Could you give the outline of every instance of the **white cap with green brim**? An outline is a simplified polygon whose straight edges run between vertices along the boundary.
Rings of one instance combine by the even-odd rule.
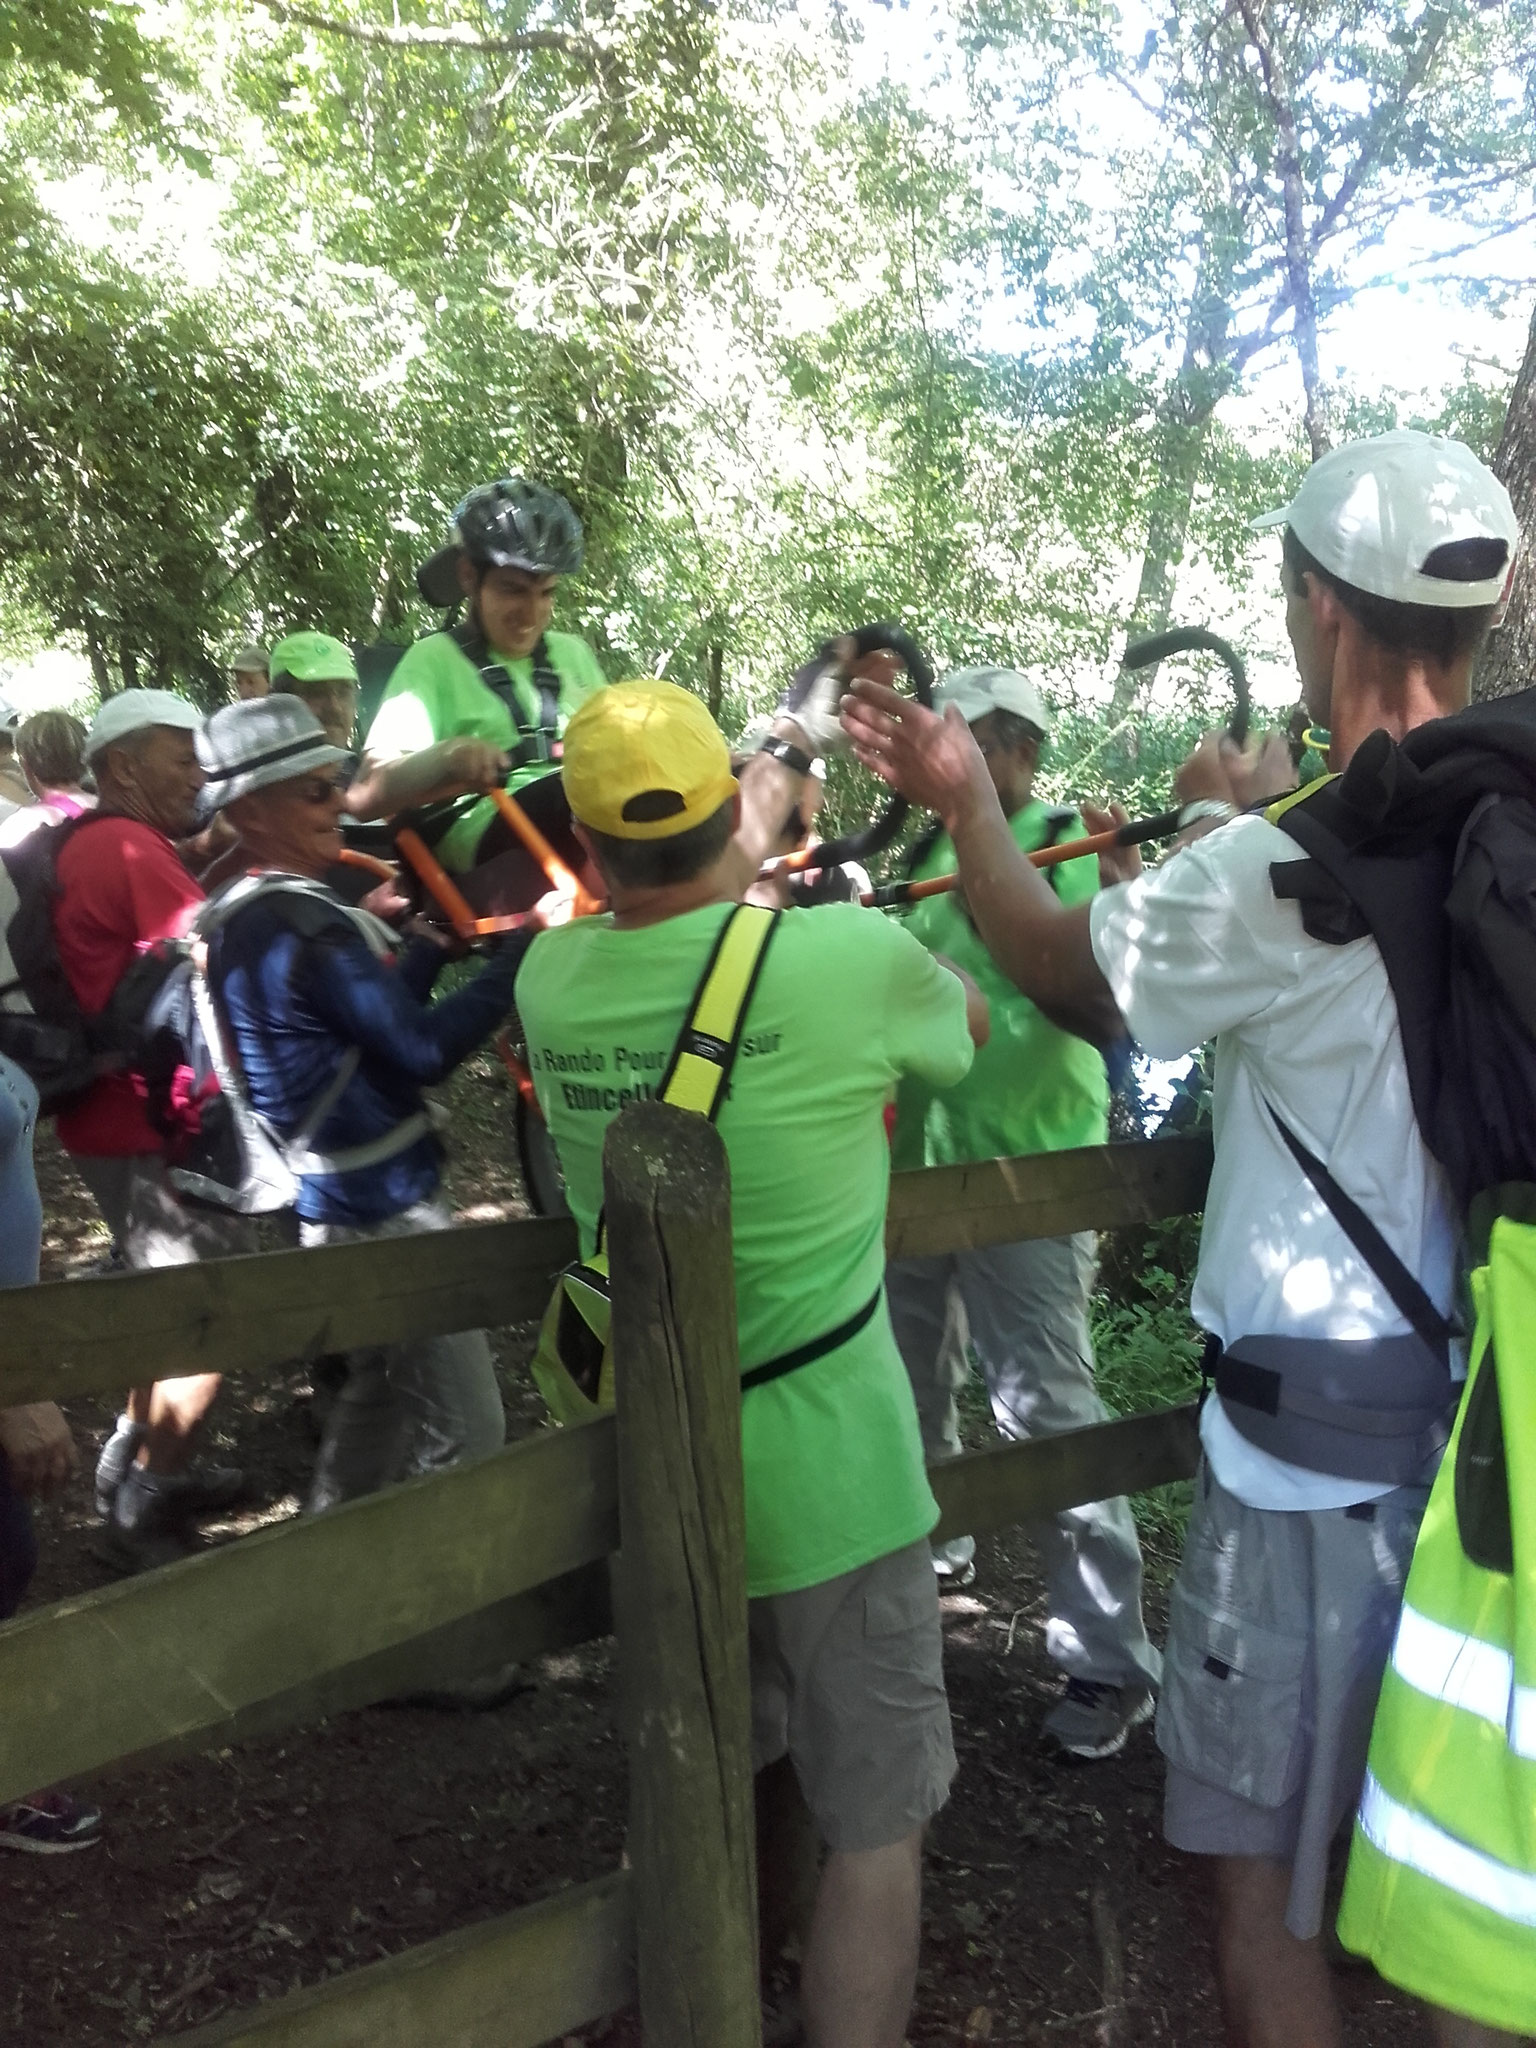
[[[986,667],[950,671],[936,687],[933,700],[935,708],[941,711],[953,703],[959,710],[969,726],[994,711],[1007,711],[1024,719],[1044,735],[1050,731],[1050,718],[1042,692],[1029,677],[1008,668]]]
[[[203,725],[203,714],[190,702],[172,692],[155,689],[125,689],[108,698],[97,712],[87,733],[84,750],[86,760],[90,761],[107,747],[148,728],[159,727],[195,732]]]
[[[1496,605],[1505,591],[1519,539],[1518,522],[1505,485],[1463,444],[1450,438],[1404,429],[1334,448],[1313,463],[1291,503],[1252,521],[1252,531],[1287,526],[1317,563],[1346,585],[1392,601],[1446,610]]]

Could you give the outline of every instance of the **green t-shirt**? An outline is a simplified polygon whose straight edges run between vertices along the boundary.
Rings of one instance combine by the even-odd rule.
[[[439,631],[412,644],[394,670],[367,735],[366,751],[382,762],[396,761],[448,738],[476,737],[513,752],[521,741],[510,711],[449,634]],[[594,654],[579,636],[550,631],[545,636],[550,662],[560,680],[559,722],[562,733],[576,708],[607,681]],[[487,798],[456,821],[435,848],[440,861],[451,870],[462,871],[471,866],[481,836],[496,812]],[[531,658],[513,659],[492,655],[510,679],[530,728],[537,729],[541,715]],[[514,770],[506,786],[512,790],[550,774],[549,764],[534,762]]]
[[[1105,1143],[1107,1135],[1108,1084],[1102,1055],[1093,1046],[1051,1024],[995,966],[957,893],[922,898],[905,916],[905,927],[930,951],[944,954],[973,976],[990,1002],[991,1036],[960,1083],[936,1090],[916,1077],[903,1083],[899,1093],[893,1162],[899,1169],[955,1164]],[[1031,801],[1009,821],[1016,843],[1027,853],[1054,839],[1069,840],[1087,836],[1079,817],[1053,835],[1051,809]],[[1097,860],[1087,856],[1054,869],[1054,884],[1064,904],[1087,902],[1098,890]],[[919,878],[955,871],[957,863],[952,842],[945,834],[919,866]]]
[[[889,1163],[883,1112],[898,1077],[914,1072],[940,1088],[959,1081],[972,1060],[962,987],[899,928],[850,904],[784,912],[760,974],[719,1126],[731,1163],[733,1239],[741,1363],[746,1370],[821,1336],[854,1314],[882,1285]],[[817,1584],[920,1539],[936,1522],[912,1394],[883,1301],[866,1327],[835,1352],[747,1392],[743,1404],[748,1590],[753,1598]],[[588,918],[539,936],[519,972],[518,999],[538,1095],[559,1153],[584,1252],[591,1253],[601,1201],[601,1153],[607,1125],[628,1101],[653,1095],[728,907],[714,904],[643,929],[616,930],[608,917]]]

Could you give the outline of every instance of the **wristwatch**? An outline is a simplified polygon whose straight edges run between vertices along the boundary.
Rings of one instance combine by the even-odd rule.
[[[790,741],[770,734],[762,741],[758,751],[770,755],[794,773],[804,777],[813,773],[813,757],[802,748]]]

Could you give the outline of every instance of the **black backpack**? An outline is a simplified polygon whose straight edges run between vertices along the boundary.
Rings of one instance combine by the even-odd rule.
[[[174,962],[174,949],[152,949],[134,960],[103,1011],[88,1016],[75,997],[58,952],[53,922],[58,893],[57,860],[71,837],[96,822],[96,812],[39,827],[14,846],[0,849],[0,1052],[25,1070],[37,1088],[44,1113],[65,1107],[105,1074],[134,1067],[144,1018]]]
[[[1493,1220],[1536,1221],[1536,688],[1426,723],[1396,742],[1379,730],[1360,746],[1345,772],[1270,807],[1266,815],[1301,846],[1308,858],[1275,863],[1270,873],[1277,896],[1297,901],[1307,933],[1325,943],[1344,944],[1369,934],[1380,949],[1395,1000],[1416,1121],[1466,1220],[1470,1261],[1484,1264]],[[1455,1479],[1459,1529],[1467,1554],[1493,1571],[1512,1569],[1512,1542],[1496,1361],[1477,1376],[1463,1423]]]

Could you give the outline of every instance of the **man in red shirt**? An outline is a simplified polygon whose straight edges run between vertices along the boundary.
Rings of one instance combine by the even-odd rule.
[[[54,932],[62,967],[85,1013],[102,1011],[138,953],[156,941],[181,935],[204,896],[171,844],[192,829],[203,777],[193,739],[202,719],[195,706],[167,691],[130,689],[107,700],[91,726],[84,749],[99,789],[99,809],[73,827],[57,858]],[[59,1138],[94,1196],[129,1268],[161,1267],[256,1249],[250,1221],[183,1206],[167,1176],[164,1139],[147,1118],[142,1085],[131,1072],[103,1076],[58,1114]],[[241,1474],[226,1470],[189,1471],[194,1437],[219,1388],[218,1375],[203,1374],[135,1388],[97,1467],[97,1505],[107,1522],[106,1555],[124,1569],[139,1569],[185,1553],[182,1525],[190,1511],[228,1505],[241,1491]]]

